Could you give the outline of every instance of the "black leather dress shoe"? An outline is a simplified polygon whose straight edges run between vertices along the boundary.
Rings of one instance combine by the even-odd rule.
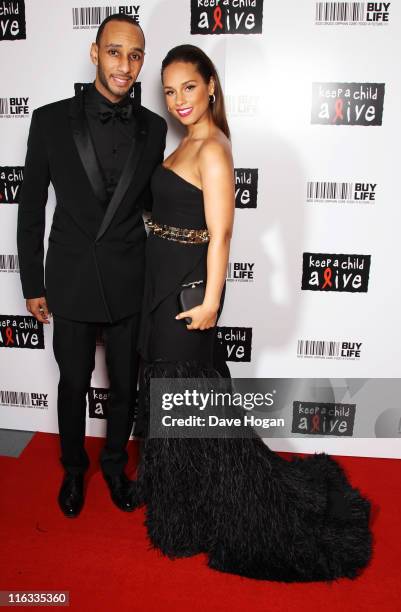
[[[112,501],[121,511],[131,512],[138,506],[138,502],[135,482],[129,480],[124,472],[120,474],[116,475],[103,474],[108,485]]]
[[[61,486],[58,498],[59,506],[66,517],[73,518],[77,517],[81,511],[84,503],[84,478],[83,474],[74,474],[66,473]]]

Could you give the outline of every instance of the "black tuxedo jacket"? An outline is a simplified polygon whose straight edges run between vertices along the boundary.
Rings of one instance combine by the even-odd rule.
[[[86,84],[76,84],[74,97],[38,108],[33,113],[29,135],[24,177],[19,208],[17,237],[22,286],[25,299],[46,295],[50,311],[65,318],[81,321],[112,322],[138,312],[141,306],[144,275],[144,249],[146,237],[142,216],[143,208],[149,208],[149,180],[154,169],[163,159],[167,126],[165,120],[142,106],[135,110],[136,130],[131,149],[113,196],[108,203],[104,183],[85,117],[83,104]],[[44,252],[45,208],[50,180],[55,188],[56,204],[49,240],[45,269],[43,264]]]

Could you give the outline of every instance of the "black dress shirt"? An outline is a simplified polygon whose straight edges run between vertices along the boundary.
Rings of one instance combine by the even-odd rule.
[[[101,108],[109,107],[110,109],[132,103],[131,99],[125,98],[117,104],[113,104],[98,91],[93,83],[85,95],[85,113],[88,121],[89,129],[101,170],[104,178],[106,189],[110,200],[119,180],[133,140],[136,121],[133,111],[127,121],[123,121],[117,117],[113,117],[102,123],[100,113]]]

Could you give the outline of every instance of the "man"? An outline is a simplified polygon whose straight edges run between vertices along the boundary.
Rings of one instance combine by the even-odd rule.
[[[133,490],[124,470],[127,460],[126,446],[132,429],[138,370],[136,344],[143,287],[145,231],[141,211],[149,205],[149,179],[156,165],[162,162],[166,135],[166,121],[140,105],[140,86],[135,83],[144,61],[145,43],[142,29],[128,16],[119,14],[108,17],[101,25],[90,53],[96,72],[95,83],[75,85],[75,97],[44,106],[34,111],[29,134],[24,180],[18,218],[18,247],[23,291],[28,310],[41,322],[47,324],[52,313],[54,325],[53,348],[60,371],[58,391],[58,418],[61,448],[61,462],[65,471],[58,499],[62,511],[68,517],[77,517],[84,504],[84,475],[89,463],[84,446],[85,434],[86,398],[94,366],[97,328],[102,325],[110,385],[110,395],[106,440],[101,456],[101,467],[113,501],[121,510],[132,511],[135,505]],[[45,218],[48,185],[52,181],[57,201],[50,234],[45,269],[43,265]]]

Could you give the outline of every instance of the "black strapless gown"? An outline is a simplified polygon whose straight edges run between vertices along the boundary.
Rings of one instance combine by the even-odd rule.
[[[184,557],[206,552],[209,568],[258,579],[294,582],[332,580],[342,577],[355,578],[369,562],[372,552],[372,535],[369,527],[370,501],[351,485],[341,466],[324,452],[304,459],[295,456],[290,462],[272,451],[258,438],[223,439],[147,438],[149,402],[149,382],[152,377],[206,377],[227,376],[227,370],[215,337],[215,330],[187,330],[184,322],[173,319],[178,311],[177,297],[182,283],[206,278],[207,244],[182,244],[151,235],[147,243],[147,273],[139,348],[144,360],[140,380],[139,411],[134,434],[144,438],[137,479],[138,505],[146,504],[146,526],[152,545],[171,558]],[[205,227],[202,191],[161,165],[155,172],[152,181],[154,221],[172,226],[199,229]]]

